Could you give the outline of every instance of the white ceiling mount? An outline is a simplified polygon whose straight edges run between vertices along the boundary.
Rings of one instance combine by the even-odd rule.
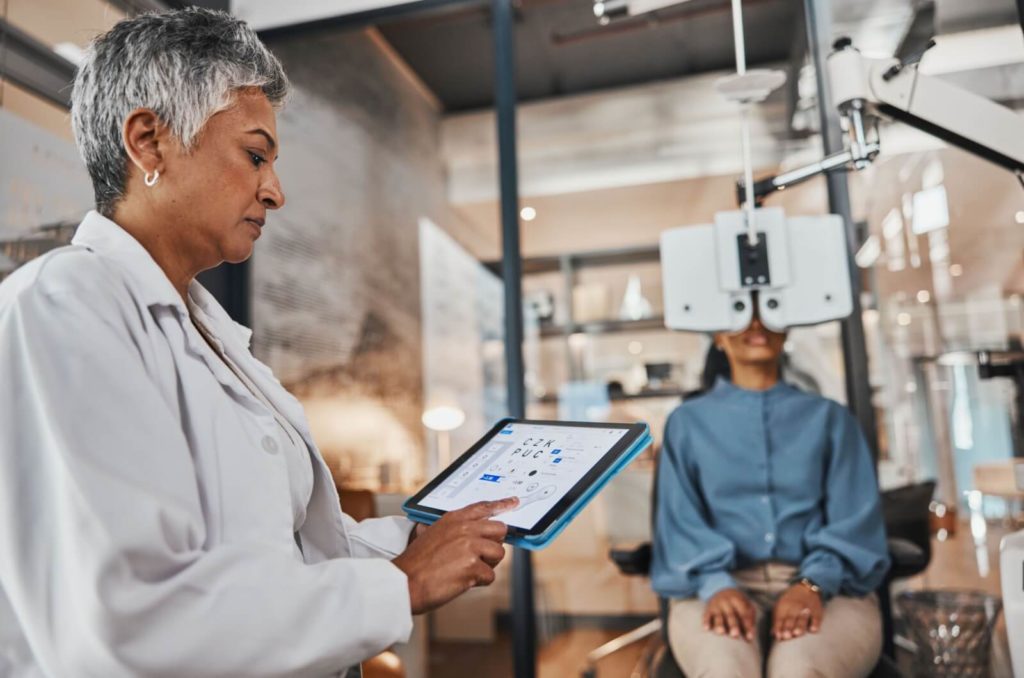
[[[629,0],[629,11],[631,15],[636,15],[658,10],[663,9],[670,6],[682,4],[691,0]]]
[[[716,91],[730,101],[741,103],[758,103],[763,101],[775,90],[784,84],[786,77],[785,71],[762,69],[751,69],[742,74],[736,73],[718,79],[715,83]]]
[[[230,7],[232,14],[246,21],[254,29],[258,31],[268,30],[350,15],[400,5],[413,4],[424,0],[304,0],[300,2],[283,2],[279,0],[231,0]]]

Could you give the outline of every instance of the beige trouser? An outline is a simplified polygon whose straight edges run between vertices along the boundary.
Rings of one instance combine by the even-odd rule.
[[[794,566],[772,563],[763,564],[732,573],[738,585],[755,603],[758,632],[753,642],[733,638],[703,629],[704,603],[698,599],[673,599],[669,605],[668,636],[673,653],[687,678],[750,678],[765,675],[769,678],[863,678],[872,671],[880,655],[882,640],[880,611],[875,595],[862,598],[838,596],[826,602],[820,632],[788,640],[772,642],[770,638],[771,612],[778,597],[789,585],[796,572]]]

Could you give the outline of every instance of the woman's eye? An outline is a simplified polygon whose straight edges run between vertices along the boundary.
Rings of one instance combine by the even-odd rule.
[[[254,152],[249,152],[250,158],[253,163],[255,167],[259,167],[266,162],[265,158]]]

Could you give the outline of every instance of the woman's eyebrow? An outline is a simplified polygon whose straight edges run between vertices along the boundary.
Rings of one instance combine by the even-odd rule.
[[[276,149],[277,145],[276,141],[269,132],[262,128],[256,128],[246,131],[247,134],[256,134],[261,135],[267,139],[270,149],[271,150]]]

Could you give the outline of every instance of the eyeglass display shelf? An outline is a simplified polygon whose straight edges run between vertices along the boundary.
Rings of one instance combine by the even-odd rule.
[[[528,275],[564,271],[567,264],[570,269],[599,266],[607,266],[660,261],[660,253],[658,245],[578,252],[562,255],[530,257],[522,259],[522,275]],[[484,261],[483,265],[497,274],[501,274],[501,261]]]
[[[652,389],[646,390],[633,394],[621,394],[609,396],[609,400],[613,402],[644,399],[667,398],[682,398],[688,392],[677,388],[671,388],[669,389]],[[559,398],[557,394],[550,394],[537,398],[532,398],[529,402],[541,404],[559,404]]]
[[[653,316],[653,317],[637,320],[610,320],[575,323],[570,327],[560,324],[541,326],[540,333],[541,338],[556,337],[563,337],[569,334],[606,334],[653,330],[666,330],[664,316]]]

